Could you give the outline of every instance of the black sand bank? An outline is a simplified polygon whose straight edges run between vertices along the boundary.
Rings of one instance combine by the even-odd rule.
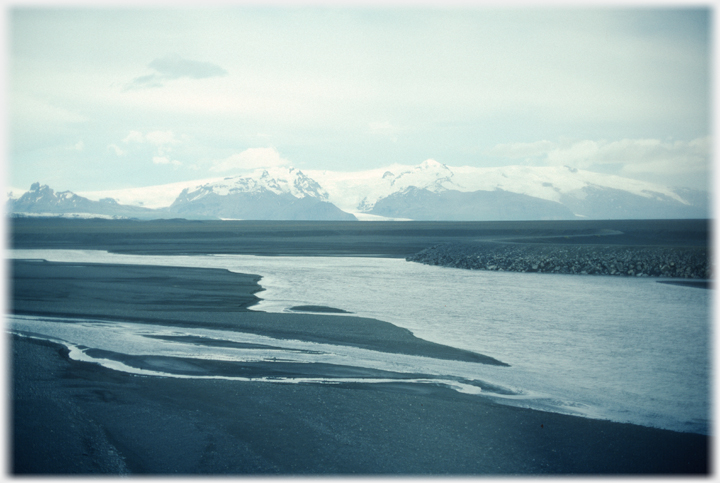
[[[94,364],[72,361],[60,345],[13,337],[11,344],[12,431],[9,444],[13,474],[147,474],[170,475],[232,474],[271,475],[518,475],[539,474],[709,474],[709,437],[498,405],[481,396],[462,394],[440,386],[396,382],[384,384],[289,384],[138,376],[109,370]],[[384,351],[496,364],[500,361],[415,338],[410,332],[383,322],[349,316],[310,314],[269,314],[247,311],[258,288],[257,277],[217,270],[13,261],[12,309],[15,313],[126,320],[150,324],[201,326],[247,331],[275,337],[340,343]]]
[[[57,263],[42,261],[13,260],[11,266],[12,276],[12,312],[18,314],[81,318],[92,318],[177,326],[202,327],[248,332],[278,338],[347,345],[380,351],[499,365],[507,365],[488,356],[429,342],[414,336],[410,331],[379,320],[355,317],[297,313],[267,313],[247,310],[257,299],[254,294],[261,290],[258,276],[233,273],[224,270],[191,268],[98,264]]]
[[[708,437],[553,414],[498,405],[480,397],[457,393],[441,387],[402,385],[347,385],[279,384],[144,377],[109,371],[96,365],[70,361],[59,346],[16,338],[12,342],[13,406],[12,470],[14,474],[134,474],[183,475],[219,474],[284,475],[470,475],[587,474],[702,474],[708,472]]]

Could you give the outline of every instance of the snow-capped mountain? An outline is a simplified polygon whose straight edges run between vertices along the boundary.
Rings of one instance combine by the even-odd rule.
[[[501,190],[463,192],[456,190],[440,190],[436,192],[415,187],[411,187],[381,199],[375,204],[370,212],[376,215],[407,218],[415,220],[452,221],[530,220],[553,220],[574,219],[575,215],[565,206],[559,203]]]
[[[223,177],[216,177],[207,179],[186,181],[154,186],[98,191],[81,191],[76,194],[92,200],[98,200],[104,198],[110,198],[115,200],[119,203],[127,205],[139,206],[154,209],[165,208],[171,205],[181,192],[185,189],[194,189],[205,184],[222,181]]]
[[[79,218],[97,217],[112,218],[137,218],[150,217],[154,215],[154,211],[142,207],[121,205],[111,198],[105,198],[95,201],[77,195],[69,191],[56,192],[48,186],[34,183],[29,190],[17,199],[9,198],[5,210],[19,216],[61,216]]]
[[[709,199],[707,193],[686,189],[674,190],[656,184],[562,166],[541,167],[515,166],[485,168],[469,167],[451,167],[433,160],[428,160],[416,166],[394,165],[386,168],[350,173],[306,170],[308,174],[329,192],[329,201],[348,212],[422,220],[504,220],[543,219],[696,218],[709,218]]]
[[[385,168],[354,172],[304,170],[284,167],[254,170],[234,177],[218,178],[123,190],[80,193],[88,198],[108,203],[112,201],[136,207],[156,208],[154,217],[258,219],[329,219],[502,220],[657,218],[709,218],[709,193],[687,189],[671,189],[657,184],[566,167],[509,166],[489,168],[451,167],[432,159],[415,166],[395,164]],[[15,200],[13,211],[23,206]]]
[[[618,190],[649,199],[671,199],[685,206],[685,200],[674,191],[660,185],[636,180],[566,167],[546,167],[512,166],[486,168],[468,167],[450,167],[431,159],[416,166],[396,165],[385,168],[352,173],[307,170],[307,174],[320,183],[329,193],[329,200],[345,211],[371,211],[379,200],[413,187],[436,193],[447,191],[471,192],[500,190],[564,204],[567,197],[583,199],[585,188],[604,188]]]
[[[92,199],[109,198],[115,199],[120,203],[157,209],[170,207],[182,192],[192,193],[198,199],[211,193],[223,196],[233,192],[245,191],[250,192],[258,192],[263,188],[276,194],[286,193],[299,198],[311,196],[327,202],[327,193],[319,187],[315,181],[294,168],[281,168],[258,169],[243,175],[228,177],[220,177],[179,182],[155,186],[111,190],[78,192],[79,195]]]
[[[270,192],[278,195],[289,194],[296,198],[312,197],[325,202],[328,198],[328,193],[314,180],[302,173],[304,172],[291,168],[258,169],[246,176],[240,176],[228,177],[198,185],[193,188],[185,188],[180,196],[188,202],[197,200],[210,195],[226,196],[236,193],[255,193]]]
[[[356,220],[354,216],[341,210],[334,205],[327,202],[328,194],[317,182],[294,168],[275,168],[271,170],[257,170],[248,176],[229,177],[219,181],[204,184],[193,189],[185,188],[168,209],[169,212],[184,216],[213,216],[225,219],[307,220]]]

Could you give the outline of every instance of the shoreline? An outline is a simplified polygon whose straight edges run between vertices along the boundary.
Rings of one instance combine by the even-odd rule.
[[[96,365],[68,360],[64,347],[49,343],[13,338],[11,346],[13,373],[13,409],[12,474],[19,474],[250,475],[568,475],[709,474],[709,437],[499,405],[488,400],[438,387],[418,387],[400,383],[376,387],[362,384],[333,385],[305,384],[299,385],[145,377],[111,371]]]
[[[92,318],[163,325],[200,327],[248,332],[276,338],[345,345],[385,352],[422,356],[503,366],[508,365],[489,356],[427,341],[416,337],[408,330],[380,320],[347,315],[304,313],[273,313],[247,310],[259,299],[253,295],[260,290],[259,276],[243,274],[217,269],[54,262],[29,262],[19,259],[12,261],[13,282],[12,291],[13,306],[10,312],[20,315],[78,318]],[[47,295],[61,293],[61,297]],[[124,283],[123,290],[117,288]]]

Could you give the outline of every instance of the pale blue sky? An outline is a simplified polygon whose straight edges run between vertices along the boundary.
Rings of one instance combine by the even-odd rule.
[[[711,127],[711,11],[707,8],[468,8],[295,8],[288,7],[156,9],[11,8],[8,12],[9,185],[26,189],[36,180],[59,190],[80,191],[132,187],[235,174],[246,168],[287,163],[299,168],[350,171],[382,167],[393,163],[418,164],[429,157],[451,166],[549,165],[562,164],[678,186],[707,188]]]

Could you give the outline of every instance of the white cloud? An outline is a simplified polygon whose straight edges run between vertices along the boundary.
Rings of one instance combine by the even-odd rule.
[[[144,137],[142,133],[138,131],[130,131],[130,132],[123,140],[124,143],[129,143],[133,142],[140,143],[144,142]]]
[[[108,146],[108,149],[110,149],[114,151],[117,156],[122,156],[126,154],[126,151],[125,151],[115,144],[112,144]]]
[[[170,161],[169,156],[172,149],[171,146],[181,143],[175,137],[172,131],[154,131],[144,134],[138,131],[130,131],[128,135],[124,138],[123,142],[127,144],[130,143],[149,144],[154,146],[155,155],[152,159],[154,164],[172,164],[176,166],[183,164],[176,160]],[[108,147],[113,149],[119,157],[126,153],[116,145],[113,144]]]
[[[711,142],[709,137],[695,139],[689,142],[679,141],[672,143],[653,143],[647,146],[647,152],[638,152],[632,163],[625,164],[621,170],[622,174],[633,175],[647,173],[657,173],[663,175],[676,175],[709,172],[711,160]]]
[[[170,145],[178,144],[180,142],[175,137],[172,131],[152,131],[144,135],[138,131],[130,131],[123,141],[125,143],[148,143],[154,145],[161,151],[168,151]]]
[[[81,140],[74,145],[74,149],[77,151],[83,151],[84,147],[84,142]]]
[[[568,146],[555,147],[546,153],[547,157],[546,162],[551,165],[564,165],[584,169],[588,168],[597,162],[603,141],[583,140],[572,144]]]
[[[664,176],[695,174],[708,172],[710,167],[710,159],[711,141],[709,136],[688,141],[664,141],[657,139],[626,139],[610,142],[603,140],[583,140],[572,142],[555,143],[548,141],[540,141],[532,143],[517,143],[497,145],[488,152],[492,155],[510,158],[534,158],[538,164],[569,166],[582,169],[589,169],[603,165],[614,165],[619,166],[618,174],[635,177],[639,177],[643,175]]]
[[[209,171],[218,172],[223,172],[233,170],[244,170],[280,166],[287,165],[289,161],[281,157],[277,150],[273,148],[250,148],[240,153],[232,155],[227,158],[215,162]]]
[[[180,142],[174,138],[172,131],[153,131],[145,134],[145,139],[151,143],[157,146],[172,144]]]
[[[158,154],[163,156],[169,153],[172,145],[180,143],[175,138],[171,131],[154,131],[146,134],[145,139],[156,147]]]
[[[613,142],[587,140],[574,143],[567,147],[558,147],[547,153],[547,163],[553,165],[566,165],[579,168],[589,168],[594,165],[614,164],[621,165],[620,173],[637,175],[643,173],[663,175],[684,174],[709,170],[711,140],[707,137],[686,141],[663,141],[656,139],[625,139]]]
[[[168,158],[164,156],[153,156],[152,160],[154,164],[171,164],[175,166],[180,166],[182,163],[176,160],[171,160]]]

